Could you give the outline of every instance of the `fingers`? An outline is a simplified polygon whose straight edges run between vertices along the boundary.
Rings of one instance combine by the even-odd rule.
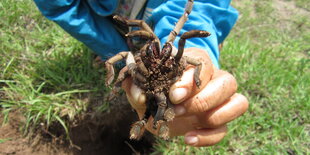
[[[122,83],[122,87],[126,93],[127,98],[131,105],[137,112],[139,116],[139,118],[142,118],[146,109],[146,104],[145,106],[146,99],[146,97],[143,93],[143,92],[139,87],[134,84],[133,83],[132,78],[126,78]]]
[[[188,65],[182,76],[180,80],[173,85],[171,86],[169,94],[170,99],[174,104],[178,104],[182,102],[187,99],[187,98],[196,94],[207,85],[207,84],[211,79],[211,77],[213,73],[213,66],[211,61],[208,55],[204,50],[197,48],[189,48],[185,50],[184,55],[194,59],[202,63],[202,67],[199,78],[202,82],[200,88],[197,88],[194,81],[194,69],[195,67],[191,65]]]
[[[202,129],[191,131],[185,134],[185,143],[192,146],[210,146],[215,144],[219,142],[223,139],[227,132],[227,127],[225,126],[221,126],[221,127],[214,129]]]
[[[227,72],[222,71],[218,71],[215,76],[217,77],[213,79],[200,91],[200,92],[189,99],[185,101],[183,105],[187,112],[188,113],[205,112],[214,108],[220,105],[225,101],[228,99],[236,92],[237,88],[237,84],[235,79],[232,75]]]
[[[180,117],[176,117],[171,123],[171,127],[172,135],[174,136],[183,135],[188,131],[205,128],[217,128],[224,125],[240,116],[244,113],[245,113],[249,106],[248,101],[243,95],[239,94],[234,94],[232,97],[221,105],[207,112],[195,113],[195,115],[185,115]],[[174,106],[177,107],[181,105],[179,105]]]
[[[198,129],[199,126],[201,126],[200,118],[195,115],[190,115],[192,116],[186,116],[178,117],[174,118],[174,120],[170,122],[169,121],[170,135],[171,137],[178,136],[182,136],[189,131],[192,131]]]
[[[249,105],[248,101],[245,96],[244,96],[240,94],[234,94],[233,96],[222,105],[207,112],[207,113],[204,119],[205,119],[205,123],[204,124],[209,127],[212,128],[216,127],[221,126],[235,119],[240,116],[247,111]]]
[[[193,88],[194,82],[194,76],[193,78],[195,68],[190,67],[184,72],[180,80],[181,81],[176,82],[171,88],[171,90],[169,94],[170,99],[172,102],[173,103],[177,104],[182,102],[190,96]]]

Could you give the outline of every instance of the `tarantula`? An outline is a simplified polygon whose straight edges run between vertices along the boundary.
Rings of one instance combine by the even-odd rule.
[[[159,137],[160,137],[166,140],[169,138],[169,130],[167,122],[173,120],[174,116],[173,106],[168,97],[168,92],[171,85],[176,82],[181,75],[187,64],[195,65],[194,80],[198,88],[201,82],[199,76],[202,65],[198,60],[189,57],[183,56],[184,46],[187,39],[195,37],[207,37],[211,34],[208,31],[194,30],[182,34],[178,43],[178,50],[173,46],[173,42],[188,18],[193,6],[193,0],[188,0],[184,13],[176,24],[174,29],[170,33],[167,40],[162,49],[160,49],[161,45],[159,40],[150,27],[142,20],[128,20],[116,15],[112,17],[117,23],[124,27],[137,27],[141,30],[132,31],[126,34],[128,46],[133,51],[121,52],[107,60],[105,63],[107,71],[106,81],[106,85],[110,85],[114,78],[114,71],[113,64],[123,59],[126,59],[126,71],[119,74],[115,84],[121,83],[127,76],[131,76],[135,84],[143,90],[147,98],[146,105],[146,111],[143,118],[133,124],[130,133],[130,139],[140,139],[142,136],[147,122],[150,116],[154,117],[153,124],[153,128],[157,130]],[[132,39],[137,37],[145,39],[146,43],[139,50],[134,50],[134,47]]]

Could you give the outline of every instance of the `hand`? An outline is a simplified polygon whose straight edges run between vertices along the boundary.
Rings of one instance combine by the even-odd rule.
[[[227,72],[217,69],[212,63],[207,53],[199,48],[189,48],[185,50],[184,55],[197,59],[203,64],[200,76],[201,81],[201,86],[197,88],[194,81],[194,66],[188,65],[180,80],[175,83],[171,88],[169,94],[170,99],[175,105],[175,109],[176,117],[173,121],[169,122],[170,134],[171,137],[176,136],[185,136],[185,143],[194,146],[207,146],[216,144],[224,137],[227,132],[226,124],[243,114],[248,109],[248,100],[242,95],[236,93],[237,85],[235,78]],[[127,78],[122,84],[122,86],[126,92],[128,99],[132,106],[137,112],[140,118],[143,116],[146,108],[145,104],[146,98],[141,89],[134,85],[131,78]],[[147,128],[150,132],[155,133],[152,128],[152,123],[148,123]]]

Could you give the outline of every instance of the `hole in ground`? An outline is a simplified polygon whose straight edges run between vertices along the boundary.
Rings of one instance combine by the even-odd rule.
[[[123,95],[122,97],[118,97],[117,101],[112,104],[107,112],[101,113],[96,116],[88,115],[74,127],[70,128],[70,136],[73,144],[81,148],[80,150],[75,147],[71,148],[69,144],[65,142],[64,131],[60,124],[57,124],[50,126],[49,131],[37,130],[40,131],[30,136],[33,138],[28,138],[23,136],[19,129],[20,124],[25,121],[19,111],[10,113],[10,119],[9,123],[2,127],[0,129],[0,154],[31,154],[46,155],[50,154],[67,155],[84,155],[119,154],[150,154],[152,151],[152,146],[155,140],[151,134],[146,132],[140,141],[133,141],[129,139],[129,131],[132,123],[138,120],[136,113],[132,109],[125,96]],[[3,122],[3,116],[0,116],[0,122]]]

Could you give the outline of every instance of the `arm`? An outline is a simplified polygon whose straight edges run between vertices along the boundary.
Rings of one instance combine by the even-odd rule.
[[[195,0],[193,9],[190,15],[188,20],[179,34],[192,30],[205,30],[211,33],[211,36],[207,38],[194,38],[187,41],[185,48],[196,47],[208,51],[210,57],[212,61],[215,66],[219,67],[219,52],[218,45],[223,42],[223,41],[230,31],[234,25],[238,17],[238,13],[235,9],[230,6],[230,0],[212,1],[214,0]],[[151,22],[155,28],[155,33],[160,39],[163,44],[165,42],[170,32],[174,27],[175,24],[182,15],[184,11],[184,7],[187,1],[183,0],[171,0],[158,6],[154,5],[151,0],[148,4],[146,11],[152,10],[152,7],[156,8],[152,11],[152,16],[146,18],[150,24]],[[177,47],[178,36],[175,42],[175,46]]]
[[[128,50],[127,46],[124,40],[120,35],[115,29],[112,24],[107,17],[107,16],[112,14],[118,5],[118,1],[81,0],[34,0],[42,14],[59,25],[66,31],[70,34],[77,39],[82,42],[90,48],[97,54],[103,57],[111,56],[121,51]]]

